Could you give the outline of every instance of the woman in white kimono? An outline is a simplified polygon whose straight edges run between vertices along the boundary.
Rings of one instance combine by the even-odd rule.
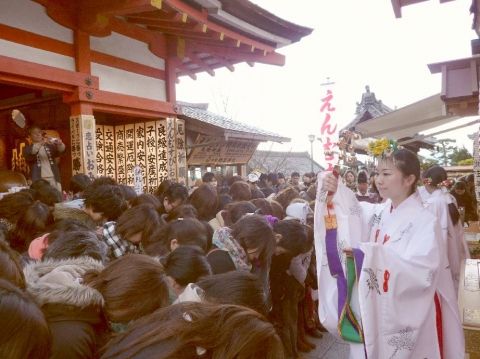
[[[470,257],[460,216],[455,199],[448,191],[446,187],[449,183],[445,169],[439,166],[434,166],[429,169],[423,174],[422,179],[424,186],[419,188],[420,195],[423,201],[424,207],[431,211],[437,218],[440,223],[442,231],[442,236],[447,252],[448,259],[452,273],[452,277],[456,294],[458,295],[461,262]]]
[[[331,270],[335,264],[325,240],[324,215],[336,214],[338,222],[337,242],[339,257],[344,253],[348,257],[354,257],[358,287],[354,286],[352,295],[346,295],[347,301],[351,298],[351,311],[353,315],[349,316],[349,310],[332,313],[332,307],[326,301],[345,297],[342,285],[338,285],[338,296],[320,298],[320,318],[330,332],[336,316],[339,334],[342,338],[345,324],[342,320],[346,315],[353,324],[357,318],[359,325],[353,325],[363,343],[351,345],[350,358],[391,359],[460,359],[464,357],[464,338],[455,294],[440,226],[432,213],[424,208],[416,184],[420,177],[420,166],[418,158],[410,151],[401,149],[379,159],[376,177],[376,184],[381,196],[388,199],[382,204],[358,203],[353,193],[337,181],[336,177],[331,173],[321,176],[319,186],[324,191],[336,192],[330,205],[318,201],[316,207],[316,246],[319,271],[319,294],[332,292],[331,286],[323,286],[322,277],[327,277],[325,267]],[[338,299],[339,308],[344,303]],[[358,227],[352,229],[352,222]]]

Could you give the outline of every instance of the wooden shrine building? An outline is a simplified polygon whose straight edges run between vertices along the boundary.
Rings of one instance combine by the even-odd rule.
[[[369,142],[378,138],[387,137],[395,140],[406,148],[416,153],[422,148],[429,149],[433,149],[437,140],[431,137],[423,137],[418,135],[416,126],[405,126],[405,123],[412,114],[403,112],[399,113],[400,110],[392,109],[376,98],[375,93],[371,92],[369,86],[366,86],[366,92],[362,94],[361,102],[356,102],[356,117],[343,129],[354,132],[361,135],[361,139],[352,141],[357,153],[365,154],[365,148]],[[435,105],[441,104],[440,97],[433,99]],[[431,111],[429,107],[427,111]]]
[[[106,175],[114,177],[121,183],[132,184],[134,166],[140,166],[144,177],[144,190],[152,192],[164,178],[184,182],[187,175],[187,147],[194,144],[184,135],[189,132],[190,120],[182,118],[184,109],[176,100],[176,85],[182,76],[196,77],[197,73],[206,72],[213,76],[217,68],[226,68],[233,72],[237,63],[283,65],[286,57],[275,50],[300,40],[311,33],[312,29],[290,23],[246,0],[31,0],[2,1],[0,16],[0,145],[0,169],[26,170],[20,149],[25,145],[25,130],[12,121],[12,109],[19,109],[30,124],[40,124],[44,129],[57,131],[67,147],[67,154],[60,159],[60,166],[64,188],[73,174],[85,173],[92,177]],[[235,138],[233,134],[222,139],[228,141]]]

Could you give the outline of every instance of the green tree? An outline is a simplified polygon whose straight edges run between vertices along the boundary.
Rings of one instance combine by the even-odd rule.
[[[439,164],[439,162],[437,159],[431,158],[426,158],[420,163],[422,173],[429,169],[430,168]]]
[[[460,166],[464,166],[473,165],[473,158],[467,158],[469,159],[462,160],[458,162],[459,167]]]
[[[473,157],[465,147],[464,145],[463,148],[457,149],[459,148],[454,148],[453,152],[448,156],[450,161],[450,165],[459,165],[460,161],[473,158]]]
[[[435,149],[431,151],[430,155],[439,161],[439,163],[443,166],[448,166],[450,158],[450,154],[457,148],[451,144],[456,143],[456,139],[450,139],[446,138],[448,139],[442,139],[438,141],[436,147],[435,145]]]

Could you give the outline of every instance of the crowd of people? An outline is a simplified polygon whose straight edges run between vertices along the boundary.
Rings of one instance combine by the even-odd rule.
[[[353,293],[351,322],[361,321],[361,344],[351,345],[350,358],[365,358],[410,357],[454,358],[463,343],[457,332],[458,314],[455,309],[460,264],[467,256],[460,216],[455,200],[461,185],[455,184],[450,195],[445,170],[436,166],[420,176],[418,158],[403,149],[380,162],[375,175],[347,170],[340,181],[331,173],[314,174],[293,172],[287,177],[280,173],[251,173],[245,178],[236,175],[221,183],[210,171],[192,188],[170,181],[162,181],[155,194],[140,194],[108,177],[100,177],[92,181],[83,174],[72,176],[67,200],[49,181],[37,180],[27,189],[3,196],[0,205],[0,358],[219,358],[299,358],[316,347],[311,337],[322,337],[322,331],[340,332],[339,325],[337,276],[332,273],[331,252],[322,239],[326,232],[323,216],[338,213],[338,232],[343,238],[332,250],[345,265],[348,258],[364,261],[359,268],[357,293]],[[327,191],[335,194],[335,200],[326,207]],[[395,344],[402,335],[410,341],[403,346]],[[417,190],[419,180],[424,185]]]
[[[67,199],[49,180],[37,179],[27,189],[5,195],[0,202],[0,358],[186,358],[300,358],[300,351],[309,352],[316,346],[308,336],[322,337],[321,328],[316,312],[317,282],[314,250],[313,213],[316,191],[315,175],[307,173],[300,182],[300,173],[293,172],[287,182],[281,173],[260,174],[252,173],[244,179],[236,175],[227,182],[218,184],[213,173],[206,173],[198,186],[192,188],[170,181],[163,181],[154,194],[137,194],[131,187],[120,185],[111,177],[100,177],[91,182],[87,175],[72,176]]]

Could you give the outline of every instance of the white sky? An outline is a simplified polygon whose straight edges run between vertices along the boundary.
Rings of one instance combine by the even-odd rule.
[[[471,56],[470,40],[478,38],[471,28],[472,17],[469,13],[470,0],[458,0],[441,4],[436,0],[432,0],[403,8],[402,19],[395,19],[390,0],[254,0],[253,2],[286,20],[315,29],[313,33],[297,43],[278,50],[286,56],[286,65],[282,67],[258,64],[252,68],[245,64],[236,65],[233,73],[226,69],[215,70],[215,78],[205,73],[198,75],[197,82],[183,76],[177,88],[177,99],[181,101],[210,103],[209,110],[241,122],[268,130],[293,140],[289,143],[273,146],[274,150],[310,151],[309,133],[320,135],[320,99],[325,95],[326,87],[320,85],[329,79],[336,83],[333,88],[336,98],[336,118],[340,129],[353,119],[356,107],[367,85],[386,106],[400,108],[441,91],[441,74],[432,75],[428,69],[427,64]],[[478,129],[478,124],[437,136],[437,138],[455,138],[460,146],[465,145],[471,153],[473,143],[466,136]],[[325,162],[320,141],[314,142],[314,159],[321,164]],[[433,128],[428,134],[437,131]]]

